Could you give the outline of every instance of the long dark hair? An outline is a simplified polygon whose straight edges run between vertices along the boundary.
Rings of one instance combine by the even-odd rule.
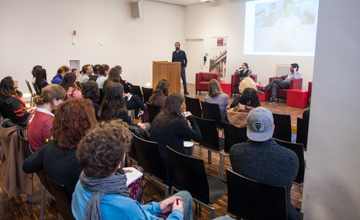
[[[178,119],[185,120],[182,114],[182,112],[181,105],[182,107],[184,101],[184,97],[181,94],[177,93],[173,93],[168,96],[167,97],[163,106],[161,109],[161,112],[155,117],[158,117],[161,123],[162,122],[167,122],[172,121]]]
[[[110,69],[108,77],[106,80],[106,82],[104,84],[104,89],[106,89],[111,82],[114,83],[120,83],[120,73],[119,69],[118,69],[114,67]]]
[[[11,96],[16,95],[16,91],[15,91],[13,78],[11,76],[7,76],[1,80],[0,87],[0,99],[1,101],[5,101],[6,98]]]
[[[149,99],[149,102],[152,103],[154,98],[157,96],[168,96],[168,94],[169,82],[165,79],[160,79],[158,83],[155,90]]]
[[[66,92],[67,92],[70,87],[74,88],[73,89],[73,90],[72,94],[77,88],[74,83],[75,83],[76,79],[76,77],[74,73],[67,73],[61,81],[60,85],[64,88]]]
[[[33,67],[32,73],[33,77],[36,77],[36,72],[38,69],[42,69],[42,66],[41,65],[37,65]]]
[[[36,74],[35,83],[38,88],[40,92],[40,95],[42,90],[42,89],[46,80],[47,80],[46,70],[44,69],[38,69],[36,72]]]
[[[246,88],[243,93],[242,93],[240,97],[239,102],[240,103],[244,105],[247,105],[255,108],[261,106],[260,103],[258,95],[256,90],[252,88]],[[248,104],[248,101],[250,101],[250,104]]]
[[[99,119],[105,121],[107,121],[115,118],[120,112],[124,110],[127,111],[126,104],[126,102],[123,96],[124,94],[124,89],[121,83],[111,83],[106,87],[106,92],[104,97],[98,114],[99,114]]]

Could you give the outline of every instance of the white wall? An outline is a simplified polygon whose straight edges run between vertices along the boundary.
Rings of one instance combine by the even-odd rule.
[[[360,181],[360,160],[359,131],[360,119],[359,115],[360,109],[360,103],[359,86],[360,76],[357,70],[360,54],[360,45],[359,41],[360,31],[360,15],[358,11],[360,7],[360,0],[350,0],[340,4],[338,0],[320,1],[316,53],[314,65],[314,79],[308,144],[307,163],[307,168],[305,172],[305,182],[302,207],[305,219],[344,219],[348,220],[360,219],[360,195],[359,191]]]
[[[204,39],[204,52],[210,52],[211,46],[211,38],[219,36],[228,36],[227,55],[227,74],[226,81],[231,82],[231,76],[236,69],[240,67],[243,62],[247,62],[253,73],[258,75],[258,80],[263,84],[267,84],[270,76],[286,74],[288,72],[276,73],[277,64],[285,64],[289,66],[290,69],[290,63],[298,63],[300,67],[299,71],[302,75],[303,80],[303,89],[307,90],[308,82],[312,81],[313,73],[314,57],[275,56],[266,56],[244,55],[243,54],[245,15],[245,0],[226,0],[222,1],[215,1],[215,3],[202,4],[198,4],[185,7],[185,39]]]
[[[32,78],[31,73],[33,66],[40,64],[47,70],[49,82],[61,65],[69,65],[69,60],[80,60],[80,65],[91,64],[101,64],[105,63],[110,66],[121,65],[123,69],[123,78],[134,84],[144,85],[152,80],[152,61],[161,60],[171,61],[171,55],[174,49],[174,43],[178,41],[184,44],[184,7],[175,5],[143,0],[141,2],[142,18],[133,20],[130,16],[129,0],[64,0],[58,1],[36,0],[27,1],[17,0],[2,0],[0,8],[0,27],[1,31],[0,42],[0,64],[2,68],[0,78],[10,75],[19,81],[19,89],[25,93],[29,93],[24,80]],[[73,30],[77,30],[76,45],[72,45],[72,34]],[[100,41],[104,43],[100,47]]]

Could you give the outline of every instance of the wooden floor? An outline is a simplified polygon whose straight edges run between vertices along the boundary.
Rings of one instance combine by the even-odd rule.
[[[25,201],[25,195],[21,195],[9,198],[6,188],[0,187],[0,220],[7,219],[7,220],[24,219],[39,219],[40,215],[41,199],[41,191],[42,187],[38,178],[34,175],[33,193],[32,200],[32,204],[27,204]],[[290,114],[292,119],[292,124],[296,126],[296,118],[302,116],[303,109],[286,106],[286,103],[281,102],[273,104],[267,104],[267,102],[261,102],[261,106],[268,108],[275,113]],[[212,164],[208,164],[207,156],[208,154],[207,150],[202,149],[198,147],[195,147],[194,152],[194,156],[203,159],[205,164],[206,172],[217,177],[219,161],[219,155],[213,153]],[[155,201],[159,201],[163,200],[165,191],[151,180],[147,179],[147,186],[144,191],[143,202]],[[45,219],[57,219],[57,213],[54,202],[49,195],[46,195],[45,212]],[[215,209],[215,217],[222,216],[227,214],[227,194],[223,198],[216,203],[212,205]],[[291,201],[294,206],[299,209],[301,208],[302,198],[302,188],[294,185],[292,189]],[[201,212],[195,213],[195,208],[193,208],[194,215],[194,219],[210,219],[210,212],[203,206]],[[189,85],[188,89],[190,93],[189,97],[196,97],[203,100],[207,92],[202,92],[201,95],[195,95],[195,90],[194,85]],[[226,168],[230,168],[230,161],[228,157],[226,157],[225,162],[224,175],[223,180],[226,180]],[[1,175],[0,180],[0,186],[4,185],[4,179]],[[232,99],[230,101],[231,104]]]

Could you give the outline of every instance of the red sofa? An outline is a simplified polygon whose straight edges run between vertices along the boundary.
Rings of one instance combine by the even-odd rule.
[[[196,73],[196,93],[197,94],[198,90],[200,95],[201,93],[201,91],[208,91],[208,88],[209,82],[211,79],[215,79],[218,81],[220,81],[220,73],[201,72],[200,72],[198,73]]]
[[[234,73],[231,77],[231,98],[233,95],[233,93],[239,93],[238,87],[234,87],[234,85],[238,83],[239,79],[238,81],[238,76],[235,74]],[[257,80],[257,75],[255,74],[251,74],[250,76],[254,81],[256,84]]]
[[[302,89],[302,87],[303,79],[301,78],[299,79],[292,79],[290,82],[289,90],[290,89]],[[287,97],[287,93],[288,89],[277,89],[276,96],[276,98],[281,98],[286,99]],[[276,78],[278,77],[270,77],[269,79],[269,83]],[[269,97],[270,97],[272,93],[272,89],[268,90]]]

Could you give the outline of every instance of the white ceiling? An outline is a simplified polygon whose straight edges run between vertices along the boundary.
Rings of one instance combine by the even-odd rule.
[[[183,5],[184,6],[196,4],[200,3],[200,0],[153,0],[155,1],[167,3],[179,5]]]

